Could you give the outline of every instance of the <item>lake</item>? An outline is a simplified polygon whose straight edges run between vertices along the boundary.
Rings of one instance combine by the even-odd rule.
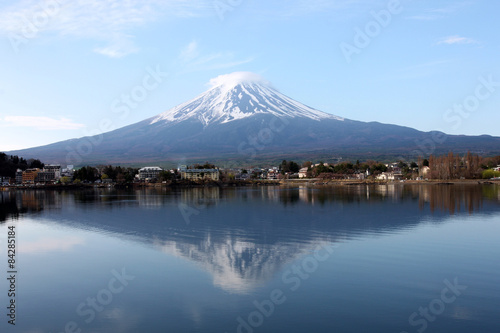
[[[78,191],[0,191],[0,226],[2,281],[0,285],[2,316],[0,332],[238,332],[242,333],[261,332],[500,332],[500,185],[412,185],[396,184],[367,186],[218,188],[117,190],[105,189]],[[13,269],[8,268],[8,241],[15,239],[16,251]],[[15,305],[15,320],[11,315],[11,298]],[[16,297],[7,296],[12,287]]]

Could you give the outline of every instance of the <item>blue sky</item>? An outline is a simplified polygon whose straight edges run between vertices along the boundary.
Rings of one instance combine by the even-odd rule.
[[[268,1],[242,0],[107,0],[36,0],[0,1],[0,151],[32,147],[118,128],[154,116],[205,91],[210,78],[237,71],[251,71],[262,75],[283,93],[314,108],[350,119],[398,124],[426,131],[439,130],[449,133],[474,135],[485,134],[500,136],[500,46],[498,14],[500,3],[495,1],[379,0],[272,0]]]

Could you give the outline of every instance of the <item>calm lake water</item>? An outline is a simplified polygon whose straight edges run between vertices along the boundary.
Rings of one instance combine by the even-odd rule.
[[[415,186],[395,185],[309,188],[266,187],[234,189],[207,188],[174,190],[167,189],[130,191],[104,190],[69,192],[46,191],[0,192],[1,296],[1,332],[304,332],[500,332],[500,185]],[[7,246],[8,228],[13,226],[16,232],[16,326],[9,325]]]

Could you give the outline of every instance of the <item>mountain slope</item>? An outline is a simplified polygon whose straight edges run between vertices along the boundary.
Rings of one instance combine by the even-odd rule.
[[[342,118],[319,111],[297,102],[272,88],[270,84],[255,74],[242,72],[224,75],[212,80],[212,89],[191,100],[155,117],[150,124],[161,122],[176,123],[188,120],[199,120],[205,127],[214,124],[222,124],[251,117],[260,114],[272,115],[277,117],[306,118],[315,120],[328,119],[344,120]]]
[[[281,94],[262,78],[255,74],[243,72],[221,76],[211,81],[212,88],[194,99],[149,119],[96,137],[69,140],[45,146],[12,152],[27,157],[37,157],[46,161],[80,165],[84,164],[121,163],[143,164],[169,162],[232,160],[241,163],[254,163],[260,160],[278,160],[284,158],[312,159],[339,156],[346,158],[371,158],[408,156],[415,159],[420,155],[446,153],[451,150],[457,153],[464,153],[468,150],[482,154],[500,154],[500,138],[485,136],[474,137],[464,136],[452,136],[436,132],[422,132],[411,128],[374,122],[368,123],[346,119],[316,110]]]

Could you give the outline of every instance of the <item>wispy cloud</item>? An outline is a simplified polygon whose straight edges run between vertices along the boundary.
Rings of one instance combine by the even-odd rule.
[[[233,52],[226,51],[226,52],[209,53],[203,54],[197,41],[192,41],[179,53],[179,59],[186,72],[202,71],[207,70],[226,69],[249,63],[254,61],[255,57],[248,57],[241,59],[237,59]]]
[[[284,0],[281,6],[281,16],[286,17],[298,17],[320,12],[342,12],[342,15],[345,15],[345,10],[351,10],[349,9],[359,10],[360,8],[364,8],[363,13],[370,8],[382,4],[386,4],[387,0],[338,0],[334,1],[330,0]]]
[[[431,77],[440,73],[456,61],[453,59],[442,59],[440,60],[431,61],[397,69],[394,74],[384,75],[383,78],[378,79],[379,82],[385,81],[400,80],[411,80],[423,78],[427,77]]]
[[[187,45],[180,53],[179,58],[182,62],[187,63],[198,57],[199,53],[198,48],[198,43],[197,41],[193,41]]]
[[[452,36],[449,36],[444,38],[437,42],[438,45],[443,44],[451,45],[456,44],[479,44],[479,42],[471,38],[463,37],[456,35]]]
[[[60,118],[58,119],[46,117],[24,116],[7,116],[2,119],[4,126],[13,127],[27,127],[34,128],[40,130],[71,130],[80,129],[85,127],[85,125],[73,122],[72,120],[65,118]]]
[[[463,1],[461,2],[457,2],[451,5],[445,7],[437,8],[426,9],[422,11],[418,14],[406,17],[407,19],[416,20],[428,21],[432,20],[436,20],[445,18],[457,12],[461,9],[471,4],[471,1]]]
[[[113,58],[120,58],[130,54],[139,52],[139,48],[135,45],[133,41],[133,37],[129,35],[118,35],[113,40],[109,42],[107,46],[103,47],[98,47],[94,49],[94,52]]]
[[[170,17],[195,17],[213,15],[212,1],[208,0],[189,1],[183,0],[129,0],[125,1],[113,0],[26,0],[10,5],[0,5],[0,34],[28,39],[37,37],[43,33],[52,33],[58,36],[65,36],[94,39],[107,44],[107,45],[95,48],[94,51],[110,57],[120,57],[138,51],[138,47],[134,44],[131,31],[136,28],[158,20]]]

